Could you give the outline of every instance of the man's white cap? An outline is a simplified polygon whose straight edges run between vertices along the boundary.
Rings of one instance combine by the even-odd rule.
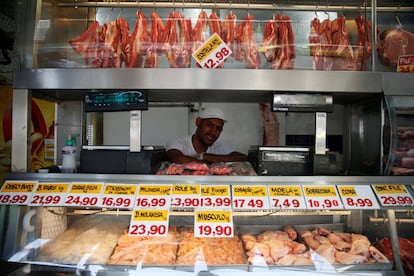
[[[223,120],[226,124],[227,120],[225,118],[223,111],[218,108],[212,107],[206,107],[201,113],[199,117],[202,119],[214,118]]]

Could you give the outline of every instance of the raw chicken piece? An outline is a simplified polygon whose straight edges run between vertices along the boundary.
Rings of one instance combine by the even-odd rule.
[[[277,265],[292,265],[295,261],[297,257],[297,254],[287,254],[279,259],[274,263]]]
[[[357,255],[361,255],[367,257],[369,257],[370,256],[369,247],[371,244],[367,237],[363,235],[357,234],[352,234],[352,244],[349,253]]]
[[[360,264],[365,263],[367,262],[367,258],[365,256],[348,253],[341,251],[336,251],[335,256],[337,262],[343,264]]]
[[[269,245],[270,251],[270,255],[273,259],[275,262],[282,257],[288,254],[290,251],[291,250],[289,245],[285,241],[276,239],[272,239],[267,242],[268,247]]]
[[[320,255],[323,259],[327,261],[328,263],[333,264],[336,262],[335,255],[335,253],[338,251],[330,244],[321,244],[315,251],[316,253]]]
[[[388,263],[389,261],[387,257],[375,247],[374,246],[370,246],[369,249],[369,251],[371,255],[375,260],[376,261],[380,263]]]
[[[343,250],[351,248],[351,243],[347,242],[346,242],[339,236],[334,233],[330,233],[328,236],[329,241],[332,243],[337,250],[339,250],[343,251]]]
[[[294,241],[295,240],[297,239],[297,233],[296,231],[292,226],[288,225],[284,227],[283,230],[284,231],[288,234],[289,238]]]

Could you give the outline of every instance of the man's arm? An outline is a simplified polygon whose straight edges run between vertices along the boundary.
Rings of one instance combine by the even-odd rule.
[[[188,156],[183,154],[180,150],[176,149],[171,149],[166,152],[169,162],[174,163],[183,163],[196,162],[200,162],[200,160],[195,157]]]
[[[220,155],[205,153],[204,152],[202,161],[208,163],[230,162],[242,162],[247,161],[247,157],[246,155],[236,151],[234,151],[227,155]]]

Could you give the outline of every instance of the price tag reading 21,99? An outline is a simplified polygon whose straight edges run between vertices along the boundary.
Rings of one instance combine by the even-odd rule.
[[[63,206],[67,190],[68,192],[69,183],[39,183],[37,187],[30,200],[29,205],[34,206]]]
[[[169,214],[168,210],[154,209],[134,209],[132,215],[128,234],[136,236],[168,236]]]
[[[211,37],[194,52],[193,57],[201,67],[206,68],[215,68],[219,66],[228,57],[232,54],[232,51],[217,33],[214,33]]]

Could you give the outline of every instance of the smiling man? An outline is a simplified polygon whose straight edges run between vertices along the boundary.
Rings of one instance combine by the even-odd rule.
[[[227,122],[223,112],[217,108],[207,108],[202,111],[199,117],[196,118],[196,130],[194,135],[182,137],[176,140],[168,142],[166,146],[167,152],[167,156],[170,162],[175,163],[202,162],[207,163],[230,162],[242,162],[247,160],[247,156],[234,150],[231,146],[225,144],[217,140],[222,132],[225,123]]]

